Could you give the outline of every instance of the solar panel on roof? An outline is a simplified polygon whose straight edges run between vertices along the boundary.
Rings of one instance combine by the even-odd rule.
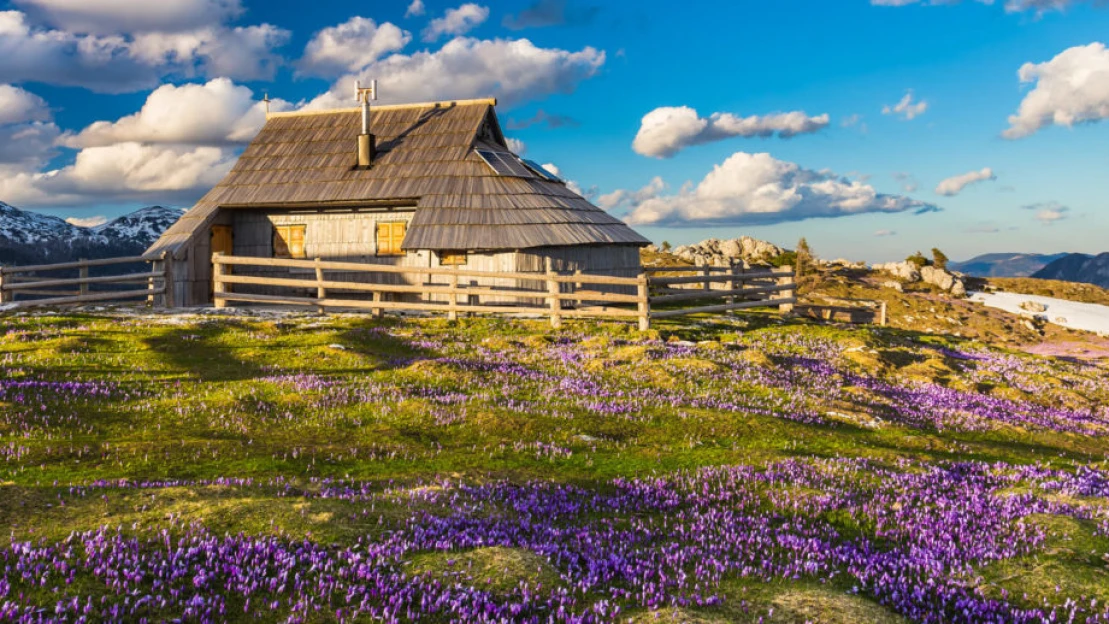
[[[535,161],[521,158],[521,161],[538,176],[549,181],[559,183],[565,183],[561,178],[554,174]]]
[[[495,171],[501,175],[525,178],[534,178],[535,174],[521,163],[519,159],[510,153],[480,149],[476,153]]]

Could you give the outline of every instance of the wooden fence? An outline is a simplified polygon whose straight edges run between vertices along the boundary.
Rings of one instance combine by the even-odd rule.
[[[634,278],[555,272],[548,259],[546,273],[496,272],[467,270],[454,267],[427,268],[343,262],[228,256],[213,254],[213,305],[219,309],[232,302],[311,306],[322,312],[330,308],[368,309],[378,316],[385,310],[443,312],[452,320],[464,313],[531,314],[549,317],[553,327],[560,327],[563,318],[610,318],[637,321],[641,330],[649,329],[651,319],[730,311],[745,308],[776,306],[783,312],[790,312],[795,301],[794,273],[790,267],[752,271],[719,267],[669,268],[663,270],[674,275],[654,276],[651,268]],[[326,272],[417,275],[427,281],[419,284],[392,284],[328,279]],[[234,274],[234,267],[274,267],[314,272],[314,277],[277,277]],[[308,290],[313,295],[246,293],[231,290],[236,285],[282,289]],[[514,282],[512,287],[464,284],[460,278],[485,278]],[[495,298],[497,303],[481,304],[481,297]],[[407,295],[418,295],[420,300],[398,300]],[[597,286],[623,292],[602,292]]]
[[[6,309],[99,302],[114,302],[145,298],[162,307],[174,308],[173,289],[166,286],[172,283],[172,264],[163,256],[154,258],[139,256],[69,262],[56,264],[0,267],[0,303]],[[90,277],[90,268],[152,263],[150,271]],[[51,276],[45,274],[62,272],[72,275],[75,270],[77,277]],[[138,285],[143,288],[120,288]]]

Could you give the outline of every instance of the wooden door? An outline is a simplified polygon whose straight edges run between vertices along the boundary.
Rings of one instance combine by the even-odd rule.
[[[218,252],[228,256],[233,255],[233,233],[232,226],[226,225],[211,225],[210,248],[210,252],[213,254]],[[208,286],[209,298],[214,294],[214,282],[209,278]]]
[[[233,255],[233,236],[232,227],[227,225],[213,225],[211,228],[211,253],[222,253],[225,255]]]

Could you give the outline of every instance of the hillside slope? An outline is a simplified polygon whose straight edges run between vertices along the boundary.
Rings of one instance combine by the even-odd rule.
[[[1035,273],[1032,277],[1043,279],[1050,279],[1094,284],[1109,289],[1109,251],[1095,256],[1091,256],[1083,254],[1070,254],[1051,263]]]
[[[949,263],[949,268],[974,277],[1027,277],[1068,254],[995,253],[978,256],[966,261]]]

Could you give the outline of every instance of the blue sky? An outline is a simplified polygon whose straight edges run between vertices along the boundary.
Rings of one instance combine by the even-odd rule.
[[[496,96],[506,134],[523,142],[528,158],[556,165],[561,175],[649,237],[676,243],[747,234],[790,246],[803,235],[822,256],[885,260],[937,245],[957,259],[992,251],[1106,251],[1109,222],[1104,175],[1109,159],[1109,78],[1109,10],[1081,0],[1003,0],[937,4],[899,0],[804,0],[699,2],[679,11],[671,1],[603,2],[548,0],[516,2],[409,2],[296,2],[237,0],[166,0],[120,8],[115,0],[12,0],[0,3],[0,55],[9,60],[0,70],[0,161],[0,201],[57,215],[95,220],[153,203],[187,206],[221,177],[264,117],[258,100],[268,92],[277,108],[348,106],[353,77],[377,78],[386,101]]]

